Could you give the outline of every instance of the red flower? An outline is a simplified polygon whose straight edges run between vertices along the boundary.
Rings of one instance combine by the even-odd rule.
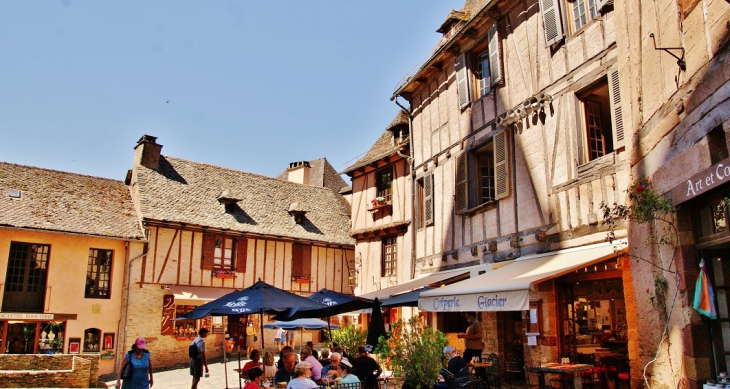
[[[650,290],[648,287],[646,290],[647,295],[649,292],[650,294]]]
[[[637,193],[641,193],[645,188],[645,187],[641,185],[637,185],[635,189],[635,190]]]

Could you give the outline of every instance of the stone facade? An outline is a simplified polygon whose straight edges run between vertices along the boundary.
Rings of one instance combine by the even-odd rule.
[[[51,387],[82,388],[97,387],[99,356],[93,355],[0,355],[0,388],[28,388]]]

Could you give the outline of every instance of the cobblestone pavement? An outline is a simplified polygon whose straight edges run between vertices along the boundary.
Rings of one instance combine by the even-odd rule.
[[[229,360],[225,369],[222,360],[213,363],[209,363],[210,374],[209,378],[202,377],[197,388],[202,389],[217,388],[215,389],[232,388],[239,388],[238,373],[233,370],[238,368],[238,360]],[[179,367],[181,368],[153,372],[154,384],[151,389],[172,389],[189,388],[192,383],[192,376],[190,375],[188,367]],[[105,381],[109,388],[113,388],[116,383],[115,379],[114,381]],[[224,372],[228,370],[228,386],[226,386],[226,378]],[[241,359],[241,367],[250,360]],[[241,381],[241,388],[243,385],[243,381]]]

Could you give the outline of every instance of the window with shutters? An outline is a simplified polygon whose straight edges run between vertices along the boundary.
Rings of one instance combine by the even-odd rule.
[[[383,277],[396,275],[397,259],[397,236],[384,238],[382,241],[381,273],[382,278]]]
[[[299,278],[304,277],[309,278],[311,275],[311,246],[307,245],[299,244],[293,244],[292,251],[292,278]]]
[[[500,131],[485,143],[477,145],[456,158],[455,208],[456,212],[466,212],[479,209],[483,206],[508,196],[509,192],[508,145],[506,131]]]
[[[569,5],[572,11],[571,15],[573,23],[573,31],[577,31],[590,21],[599,16],[598,0],[575,0],[567,2]]]
[[[234,270],[238,272],[245,272],[246,266],[248,238],[242,237],[235,237],[217,234],[204,234],[201,263],[201,268],[205,270]]]
[[[540,8],[542,15],[546,46],[550,47],[562,41],[566,34],[566,32],[570,35],[574,34],[592,20],[597,18],[603,13],[610,12],[613,8],[613,0],[539,0]],[[567,23],[567,27],[564,27],[564,23]]]
[[[481,98],[489,94],[495,85],[501,84],[503,80],[502,73],[501,46],[496,22],[488,29],[487,39],[474,48],[470,53],[458,56],[455,61],[455,67],[457,83],[457,88],[460,108],[464,108],[472,102]]]
[[[393,171],[392,166],[387,166],[389,167],[376,171],[376,183],[377,197],[381,197],[384,198],[386,203],[390,203],[391,201],[392,189],[391,191],[393,176]]]
[[[113,252],[109,250],[96,249],[92,248],[89,252],[87,267],[85,290],[85,298],[101,298],[106,299],[110,298],[110,286],[112,263]]]
[[[433,174],[428,174],[417,181],[417,199],[418,203],[417,222],[417,228],[420,229],[428,226],[433,225],[434,205]]]
[[[618,75],[617,71],[611,71],[608,76],[597,83],[576,94],[578,101],[580,135],[582,152],[580,154],[582,163],[586,163],[604,156],[623,146],[623,122],[620,101],[620,94],[618,84]]]

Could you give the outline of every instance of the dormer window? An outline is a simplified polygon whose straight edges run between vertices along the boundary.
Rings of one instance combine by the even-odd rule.
[[[236,198],[231,195],[228,190],[224,190],[217,198],[218,202],[224,206],[225,213],[236,213],[240,208],[237,203],[242,200],[237,198]]]
[[[298,202],[293,202],[295,203],[291,203],[287,211],[289,215],[293,217],[296,224],[300,224],[304,223],[305,215],[308,211],[299,206]]]

